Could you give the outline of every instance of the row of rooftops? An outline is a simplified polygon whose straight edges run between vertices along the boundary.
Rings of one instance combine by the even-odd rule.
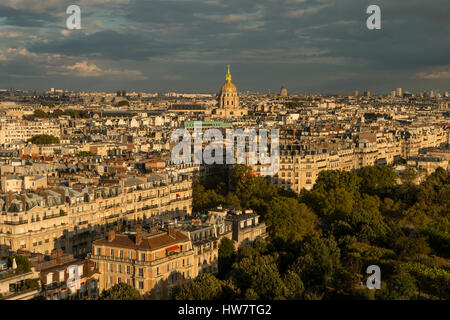
[[[66,203],[72,205],[84,202],[90,202],[100,198],[106,199],[117,196],[128,191],[137,190],[150,190],[157,187],[170,185],[185,181],[190,179],[188,175],[165,176],[152,173],[143,177],[138,177],[127,175],[123,176],[122,180],[116,179],[110,180],[106,180],[104,184],[90,187],[86,186],[81,189],[77,189],[61,185],[32,191],[28,190],[19,194],[10,192],[8,193],[0,194],[0,210],[10,212],[19,212],[31,209],[36,206],[45,207],[52,207],[62,205]]]

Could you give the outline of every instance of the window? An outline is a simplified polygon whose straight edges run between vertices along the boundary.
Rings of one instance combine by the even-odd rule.
[[[113,264],[109,263],[108,264],[108,270],[109,272],[113,272]]]
[[[114,250],[112,249],[110,249],[110,256],[113,257],[114,257]]]
[[[100,256],[101,256],[101,248],[95,248],[97,249],[96,252],[97,250],[97,255]]]
[[[141,253],[140,259],[141,261],[145,261],[145,253]]]
[[[156,269],[156,274],[157,276],[160,275],[160,270],[158,266]]]
[[[128,251],[128,259],[132,259],[132,251],[130,251],[132,250]]]
[[[123,258],[123,251],[121,250],[119,250],[119,257],[122,258]]]
[[[139,268],[138,271],[139,277],[143,277],[144,276],[144,272],[143,268]]]
[[[118,264],[117,267],[117,272],[120,273],[122,272],[122,269],[120,264]]]
[[[142,289],[140,290],[144,289],[144,282],[143,281],[139,281],[139,289]]]
[[[118,276],[117,283],[121,283],[121,278],[119,277]]]
[[[126,271],[127,269],[127,274],[130,274],[131,273],[131,269],[130,266],[127,266]]]

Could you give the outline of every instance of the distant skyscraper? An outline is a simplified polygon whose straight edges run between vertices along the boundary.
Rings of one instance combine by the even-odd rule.
[[[396,91],[396,96],[399,97],[403,97],[402,90],[402,88],[397,88]]]
[[[391,97],[395,97],[396,95],[396,91],[394,90],[392,91],[391,92]]]
[[[124,89],[122,92],[122,96],[125,97],[126,96],[126,92]]]
[[[364,97],[365,97],[369,98],[371,94],[370,91],[369,92],[368,90],[364,92]]]
[[[287,89],[283,86],[282,85],[280,92],[280,96],[285,97],[289,96],[288,95]]]
[[[429,94],[430,98],[434,98],[435,97],[435,93],[432,89]]]
[[[448,97],[449,96],[448,91],[445,91],[444,93],[444,97]]]

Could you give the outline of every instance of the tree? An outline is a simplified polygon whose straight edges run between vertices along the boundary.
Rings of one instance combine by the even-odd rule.
[[[100,300],[142,300],[142,297],[138,290],[131,286],[125,283],[119,283],[107,290],[103,290],[103,291],[100,297]]]
[[[299,203],[296,199],[278,196],[273,199],[269,204],[266,215],[263,217],[268,227],[269,232],[272,238],[280,238],[286,241],[297,241],[302,240],[304,236],[316,234],[316,230],[315,230],[318,220],[316,215],[303,203]]]
[[[124,106],[130,106],[129,102],[127,100],[123,100],[117,103],[118,108],[119,107]]]
[[[404,171],[400,174],[401,179],[403,183],[410,184],[414,182],[416,180],[417,176],[417,172],[414,167],[408,166],[407,166]]]
[[[320,172],[313,188],[314,191],[327,192],[334,189],[343,189],[349,192],[353,195],[359,193],[359,187],[362,179],[354,173],[346,171],[334,170],[326,170]]]
[[[367,166],[359,170],[358,175],[361,179],[361,189],[360,187],[362,193],[377,194],[383,193],[390,190],[396,186],[396,182],[397,176],[395,172],[392,167],[388,166]]]
[[[234,283],[238,285],[242,292],[247,292],[248,289],[252,289],[260,299],[270,300],[279,299],[285,299],[289,294],[289,290],[283,282],[279,273],[275,259],[272,255],[258,255],[250,257],[245,257],[240,261],[233,264],[233,269],[230,274]]]
[[[34,144],[41,145],[52,144],[56,144],[60,142],[59,138],[49,135],[44,134],[42,135],[33,136],[29,141],[33,143]]]
[[[220,242],[218,250],[218,274],[219,278],[223,279],[230,270],[235,258],[235,250],[233,241],[225,237],[223,237]]]
[[[212,209],[225,202],[224,196],[218,194],[213,190],[206,190],[205,187],[196,180],[193,185],[193,211],[199,213],[204,212],[210,209]]]
[[[50,108],[54,108],[55,106],[54,104],[46,101],[42,101],[41,104],[43,106],[49,107]]]
[[[9,256],[7,260],[7,266],[8,268],[12,268],[13,264],[13,260],[15,259],[17,266],[17,270],[23,272],[30,272],[32,267],[32,265],[28,258],[25,256],[20,255],[17,255],[13,256]]]
[[[286,298],[293,299],[301,299],[302,296],[304,292],[304,285],[299,275],[291,270],[288,270],[283,276],[282,278],[283,282],[289,291],[288,297]]]
[[[337,293],[342,294],[353,294],[357,285],[358,285],[358,279],[355,273],[345,268],[341,267],[340,267],[335,270],[335,272],[333,276],[332,282]]]
[[[325,287],[331,280],[335,271],[340,265],[340,250],[333,238],[326,238],[310,237],[304,241],[303,246],[300,251],[300,255],[299,256],[292,266],[292,270],[299,274],[307,289],[314,286],[321,286]]]
[[[223,284],[221,280],[217,279],[214,275],[207,273],[202,273],[191,282],[186,284],[181,287],[175,292],[174,297],[177,300],[216,300],[221,299],[223,290]]]
[[[412,298],[416,295],[417,289],[416,280],[408,272],[400,271],[391,276],[385,283],[387,283],[384,288],[383,287],[380,294],[380,298],[384,300],[408,300]]]
[[[384,221],[379,209],[381,204],[379,198],[365,194],[361,199],[357,201],[351,214],[346,220],[352,227],[352,235],[354,235],[360,240],[365,240],[374,241],[378,239],[383,239],[386,235],[389,229]]]

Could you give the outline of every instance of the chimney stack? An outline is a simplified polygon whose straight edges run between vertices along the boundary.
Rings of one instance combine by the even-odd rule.
[[[171,236],[175,237],[175,231],[173,226],[171,225],[169,225],[168,228],[168,235]]]
[[[136,245],[140,245],[142,242],[143,237],[142,236],[142,230],[141,232],[140,230],[136,232]]]
[[[113,241],[115,238],[115,231],[114,229],[110,229],[108,233],[108,241]]]

